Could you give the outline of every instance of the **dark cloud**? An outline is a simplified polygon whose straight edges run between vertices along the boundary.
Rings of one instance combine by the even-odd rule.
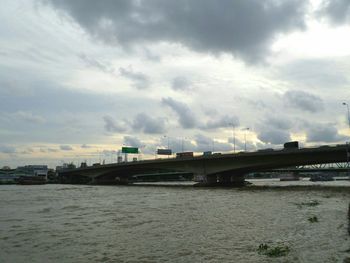
[[[166,119],[158,117],[152,117],[144,113],[138,113],[131,122],[126,120],[118,121],[114,120],[112,117],[107,115],[103,117],[105,130],[109,132],[124,132],[128,131],[137,132],[142,132],[148,134],[155,134],[164,133],[166,129]]]
[[[282,144],[291,140],[290,134],[288,131],[270,128],[269,127],[265,127],[265,128],[259,131],[258,134],[258,139],[265,143],[266,144],[271,144],[275,145]]]
[[[143,42],[172,42],[180,43],[192,49],[215,53],[228,52],[250,61],[258,60],[265,56],[274,37],[281,33],[286,33],[290,31],[304,28],[305,1],[299,0],[280,1],[270,0],[263,1],[257,0],[246,1],[226,0],[219,1],[205,0],[179,0],[175,1],[153,0],[142,1],[122,0],[117,1],[109,0],[104,1],[86,0],[42,0],[48,2],[58,9],[68,13],[82,27],[93,36],[108,43],[118,43],[127,48],[133,45],[143,44]]]
[[[119,71],[122,76],[127,78],[133,82],[134,86],[138,89],[145,89],[149,87],[150,86],[150,82],[148,77],[144,74],[140,72],[135,72],[131,67],[127,68],[120,67]]]
[[[319,14],[328,18],[332,23],[337,24],[341,24],[349,21],[350,17],[350,1],[348,0],[324,0],[321,5],[321,7],[319,11]]]
[[[122,132],[126,131],[126,126],[124,122],[116,121],[110,116],[107,115],[103,117],[104,123],[105,121],[104,126],[105,130],[109,132]]]
[[[52,80],[47,80],[43,77],[39,79],[37,72],[33,72],[22,70],[20,72],[20,78],[12,72],[6,72],[6,68],[0,66],[0,79],[8,79],[8,81],[14,80],[14,87],[13,92],[8,94],[1,94],[2,91],[0,86],[0,96],[3,99],[0,104],[0,112],[23,112],[37,116],[39,115],[33,112],[48,113],[54,112],[52,113],[56,114],[61,111],[70,111],[75,113],[87,109],[96,112],[101,112],[105,111],[106,107],[110,107],[116,103],[121,104],[127,99],[125,98],[112,96],[104,94],[91,93],[76,89],[70,89],[63,86],[57,85]]]
[[[257,149],[257,145],[256,144],[251,142],[248,135],[247,134],[246,141],[238,139],[236,136],[235,140],[234,142],[232,137],[230,137],[229,136],[228,141],[231,148],[230,150],[231,152],[234,147],[236,151],[244,151],[246,147],[247,152],[248,151],[256,150]],[[234,143],[235,145],[235,146],[233,145]]]
[[[80,147],[84,149],[92,148],[93,147],[86,144],[82,144]]]
[[[44,148],[42,147],[38,150],[42,153],[50,153],[59,152],[59,150],[54,148]],[[61,147],[66,148],[69,149],[67,148],[71,146],[66,147],[68,146],[63,146]],[[65,150],[63,149],[60,147],[61,150]],[[72,148],[71,149],[72,151]]]
[[[232,143],[228,143],[218,141],[213,138],[206,136],[202,134],[196,134],[193,138],[183,137],[169,137],[169,138],[165,136],[161,137],[160,142],[157,146],[163,148],[168,148],[168,138],[169,140],[169,147],[174,153],[178,152],[187,151],[199,152],[210,151],[223,152],[232,151],[233,147]]]
[[[89,67],[95,68],[105,73],[114,74],[114,69],[112,66],[105,62],[103,62],[88,56],[87,55],[82,53],[77,56]]]
[[[239,123],[239,118],[236,116],[230,116],[226,115],[219,118],[214,119],[214,118],[208,121],[207,122],[207,123],[203,125],[202,124],[200,128],[205,129],[212,129],[225,128],[235,126],[233,127],[238,127],[240,122]]]
[[[166,124],[166,120],[165,118],[161,118],[151,117],[144,113],[139,113],[134,119],[132,125],[133,130],[138,130],[148,134],[155,134],[164,133],[165,131]]]
[[[339,134],[337,129],[335,128],[333,124],[327,123],[329,124],[318,124],[311,126],[307,128],[307,141],[310,142],[323,142],[328,143],[345,141],[345,140],[349,139],[349,137],[342,135]]]
[[[178,138],[171,138],[170,141],[170,147],[174,153],[178,152],[189,151],[196,151],[196,144],[190,139],[186,137],[180,137]],[[165,147],[165,142],[164,145]]]
[[[50,152],[57,152],[60,150],[53,148],[48,148],[47,151]]]
[[[200,152],[210,151],[223,152],[232,151],[233,147],[231,143],[225,143],[217,141],[216,141],[212,138],[206,136],[202,134],[197,134],[194,139],[196,144],[195,151]]]
[[[290,119],[291,118],[287,116],[286,115],[284,119],[282,116],[276,117],[277,116],[273,116],[271,117],[267,117],[264,122],[270,126],[276,129],[284,130],[288,130],[288,129],[292,128],[293,124]]]
[[[6,145],[0,145],[0,153],[11,154],[17,153],[16,152],[16,148],[12,146]]]
[[[69,145],[60,145],[60,149],[64,151],[70,151],[74,149]]]
[[[191,83],[186,77],[182,77],[178,76],[173,79],[171,84],[171,88],[176,91],[191,91],[192,89]]]
[[[142,141],[137,138],[138,137],[128,136],[124,136],[123,141],[124,145],[128,146],[137,147],[141,148],[143,145]]]
[[[63,86],[56,84],[56,79],[50,79],[45,75],[38,74],[31,68],[27,69],[19,68],[16,74],[10,71],[5,67],[0,65],[0,82],[8,83],[12,83],[14,88],[11,94],[10,90],[4,92],[0,86],[0,130],[9,131],[3,134],[2,132],[0,141],[5,142],[10,144],[24,142],[37,141],[61,144],[77,143],[81,144],[96,141],[96,137],[101,136],[105,136],[101,130],[101,119],[104,115],[113,116],[119,116],[110,122],[108,118],[103,122],[108,130],[118,132],[123,129],[126,124],[125,119],[131,119],[136,113],[144,111],[145,107],[151,112],[155,111],[159,106],[159,100],[150,98],[133,93],[124,92],[117,95],[97,90],[92,92],[72,87]],[[66,82],[59,78],[59,82]]]
[[[48,150],[44,148],[40,148],[39,151],[42,153],[46,153],[47,151]]]
[[[313,113],[321,111],[324,109],[323,100],[319,97],[315,95],[302,91],[287,91],[284,95],[283,97],[285,101],[287,106],[298,109],[304,111],[313,112]]]
[[[177,101],[172,98],[163,98],[162,101],[163,104],[170,107],[178,116],[179,122],[182,127],[186,129],[193,128],[196,126],[197,122],[196,118],[194,114],[188,106],[184,103]]]

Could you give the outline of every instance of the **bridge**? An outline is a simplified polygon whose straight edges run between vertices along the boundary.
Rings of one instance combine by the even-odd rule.
[[[242,152],[235,154],[230,153],[226,154],[217,154],[189,157],[149,160],[101,165],[72,169],[66,169],[59,172],[59,178],[62,183],[81,183],[83,182],[95,184],[126,184],[131,182],[134,175],[153,173],[184,172],[194,174],[194,181],[204,185],[244,185],[244,175],[250,173],[294,166],[331,163],[342,162],[348,162],[350,154],[350,144],[343,145],[329,146],[328,145],[315,148],[311,148],[274,150],[270,149],[253,152]]]

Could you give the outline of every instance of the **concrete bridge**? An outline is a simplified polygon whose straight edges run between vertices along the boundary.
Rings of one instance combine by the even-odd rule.
[[[138,161],[134,162],[118,163],[80,168],[63,170],[58,173],[62,183],[80,183],[84,182],[96,184],[127,184],[133,176],[138,174],[155,173],[159,173],[172,171],[189,172],[193,173],[195,181],[205,185],[244,185],[244,175],[249,173],[294,166],[329,163],[349,161],[350,151],[350,145],[327,146],[323,146],[315,148],[272,150],[262,150],[255,152],[243,152],[235,154],[215,154],[206,156],[202,156],[162,159]]]

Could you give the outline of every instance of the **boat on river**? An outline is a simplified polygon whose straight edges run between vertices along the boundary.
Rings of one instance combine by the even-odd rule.
[[[17,184],[26,185],[40,185],[48,183],[46,177],[42,176],[20,176],[17,181],[19,183]]]
[[[314,182],[319,181],[333,181],[335,180],[332,174],[326,173],[320,173],[316,174],[312,174],[310,177],[310,181]]]
[[[280,177],[280,181],[299,181],[300,179],[299,175],[292,173],[285,173],[287,174],[282,174]]]

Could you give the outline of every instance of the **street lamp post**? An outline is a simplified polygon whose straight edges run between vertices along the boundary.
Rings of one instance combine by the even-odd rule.
[[[248,126],[247,128],[243,128],[244,132],[244,140],[245,142],[244,143],[244,148],[246,153],[246,133],[249,129]]]
[[[167,149],[168,151],[170,146],[169,143],[169,136],[165,135],[162,137],[167,138]],[[169,154],[168,157],[169,159]]]
[[[187,137],[181,137],[181,148],[183,153],[185,149],[185,145],[184,145],[186,141],[184,141],[190,139]]]
[[[347,111],[348,123],[350,129],[350,115],[349,104],[345,102],[344,102],[341,104],[347,107]]]
[[[235,147],[236,149],[235,144],[236,146],[235,139],[235,127],[234,123],[230,123],[231,126],[232,124],[232,138],[233,144],[234,154],[235,152]]]
[[[165,135],[164,134],[164,138],[167,138],[167,148],[168,150],[170,146],[169,145],[169,136]]]
[[[181,147],[183,153],[184,151],[184,139],[186,138],[182,137],[181,140]]]
[[[350,179],[350,167],[349,163],[350,153],[350,142],[346,144],[348,145],[347,149],[348,147],[347,152],[347,159],[348,171],[348,175]],[[349,128],[350,130],[350,115],[349,104],[345,102],[344,102],[341,104],[347,107],[347,115]]]

